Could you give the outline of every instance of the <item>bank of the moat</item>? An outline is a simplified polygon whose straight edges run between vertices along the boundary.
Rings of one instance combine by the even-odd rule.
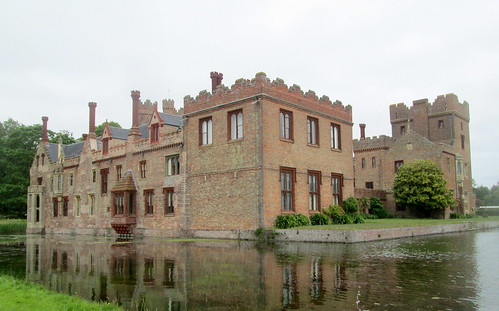
[[[488,221],[486,222],[466,222],[462,223],[421,226],[369,229],[347,230],[325,230],[303,229],[296,228],[288,229],[276,229],[271,232],[267,232],[267,236],[271,236],[276,241],[311,242],[348,243],[353,243],[393,239],[408,237],[442,234],[446,233],[461,232],[497,228],[499,227],[499,221]]]

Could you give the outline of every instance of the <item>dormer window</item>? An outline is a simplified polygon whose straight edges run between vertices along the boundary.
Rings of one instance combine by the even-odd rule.
[[[150,128],[150,139],[151,143],[158,142],[159,140],[159,124],[152,124]]]

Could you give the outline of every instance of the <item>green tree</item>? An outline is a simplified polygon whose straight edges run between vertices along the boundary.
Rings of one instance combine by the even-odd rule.
[[[48,134],[49,142],[54,143],[58,143],[59,141],[59,137],[62,138],[62,143],[65,144],[72,144],[76,142],[76,139],[74,138],[72,133],[66,130],[62,130],[58,132],[57,133],[52,131],[48,130]]]
[[[96,136],[102,136],[106,122],[103,122],[103,123],[97,126],[96,125],[95,133],[96,131]],[[122,128],[120,124],[114,121],[110,121],[108,122],[109,126],[115,127]]]
[[[490,189],[487,187],[482,185],[478,187],[474,186],[473,188],[476,196],[476,205],[477,207],[484,206],[499,206],[499,183],[490,188]]]
[[[39,124],[28,126],[23,125],[9,118],[8,120],[0,123],[0,214],[18,217],[24,217],[26,210],[26,202],[27,188],[29,185],[29,172],[41,135],[42,126]]]
[[[400,167],[395,178],[393,187],[396,203],[401,206],[409,208],[419,217],[427,217],[431,216],[432,212],[437,210],[441,210],[455,205],[455,201],[451,192],[446,186],[446,181],[443,177],[443,174],[439,167],[431,160],[417,160]]]

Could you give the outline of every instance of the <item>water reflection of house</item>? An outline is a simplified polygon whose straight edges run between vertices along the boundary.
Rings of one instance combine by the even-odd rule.
[[[89,133],[83,136],[83,141],[69,145],[49,143],[47,134],[48,118],[44,116],[42,138],[30,171],[31,181],[28,191],[28,233],[92,234],[97,235],[125,234],[165,236],[196,236],[234,238],[252,238],[254,230],[260,227],[271,227],[277,215],[292,213],[313,214],[332,204],[341,204],[343,198],[353,195],[352,140],[352,109],[338,101],[333,102],[326,96],[318,98],[313,91],[303,92],[297,84],[288,88],[280,78],[271,82],[264,73],[258,73],[253,80],[240,79],[230,88],[221,85],[222,74],[212,73],[212,93],[203,91],[195,98],[185,96],[183,109],[176,110],[172,100],[163,100],[161,113],[151,101],[140,102],[140,91],[132,91],[132,125],[129,130],[106,125],[100,138],[95,132],[96,103],[89,103]]]
[[[218,310],[280,310],[284,309],[321,310],[350,310],[359,308],[372,310],[384,307],[378,303],[390,302],[388,309],[401,309],[409,300],[415,309],[425,309],[428,297],[433,297],[437,288],[441,297],[447,297],[440,306],[454,309],[473,309],[473,299],[476,295],[476,289],[469,284],[475,273],[475,261],[452,256],[463,252],[462,248],[473,243],[470,239],[460,237],[454,245],[437,239],[432,243],[407,243],[408,249],[399,248],[400,254],[392,253],[380,254],[381,244],[330,245],[309,243],[291,243],[275,249],[259,250],[250,242],[181,242],[143,241],[135,244],[109,241],[77,240],[70,244],[57,236],[52,238],[28,237],[26,244],[26,274],[29,281],[39,283],[55,291],[81,296],[87,299],[119,302],[126,308],[143,304],[153,310],[205,310],[211,308]],[[429,273],[432,277],[431,283],[421,282],[421,273]],[[428,258],[436,255],[442,258],[428,265]],[[365,254],[377,256],[374,260],[366,260]]]

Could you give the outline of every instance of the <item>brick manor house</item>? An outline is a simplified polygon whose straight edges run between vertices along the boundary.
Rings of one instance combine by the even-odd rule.
[[[81,142],[68,145],[49,143],[47,135],[48,118],[44,116],[42,138],[30,171],[30,185],[28,191],[28,233],[53,233],[102,235],[125,234],[160,236],[179,236],[241,238],[252,237],[254,230],[260,227],[271,227],[278,215],[290,213],[313,214],[332,204],[340,204],[344,198],[354,195],[354,175],[352,163],[352,109],[338,101],[333,102],[326,96],[318,98],[313,91],[303,92],[297,84],[289,87],[280,79],[270,81],[264,73],[259,73],[251,80],[239,79],[229,88],[221,84],[223,74],[211,72],[212,92],[203,91],[195,98],[185,96],[183,109],[176,110],[171,100],[162,101],[162,113],[151,101],[141,102],[139,91],[132,91],[132,124],[130,129],[115,128],[106,124],[101,138],[95,135],[96,103],[89,103],[89,130]]]
[[[272,227],[276,216],[284,214],[300,213],[309,216],[332,204],[341,204],[346,197],[379,197],[390,213],[407,214],[396,206],[392,189],[394,177],[400,165],[419,159],[430,159],[440,165],[449,188],[454,194],[459,206],[446,209],[446,218],[450,212],[474,213],[475,200],[472,188],[471,159],[469,133],[469,107],[467,102],[460,103],[454,94],[441,95],[432,104],[426,99],[415,101],[410,109],[403,104],[390,105],[392,136],[365,137],[365,124],[360,124],[360,140],[352,140],[352,109],[338,101],[333,102],[326,96],[318,98],[313,91],[303,92],[297,84],[289,87],[280,79],[270,81],[264,73],[259,73],[251,80],[239,79],[229,88],[222,84],[223,74],[211,72],[212,92],[201,91],[196,98],[185,96],[183,109],[175,110],[173,100],[163,100],[161,113],[156,103],[142,102],[139,91],[132,91],[132,124],[129,130],[106,125],[101,138],[95,135],[96,102],[89,102],[89,131],[80,142],[68,145],[49,143],[47,135],[48,117],[43,117],[42,138],[30,171],[30,185],[28,189],[28,233],[53,233],[101,235],[126,234],[179,237],[251,238],[258,227]]]

